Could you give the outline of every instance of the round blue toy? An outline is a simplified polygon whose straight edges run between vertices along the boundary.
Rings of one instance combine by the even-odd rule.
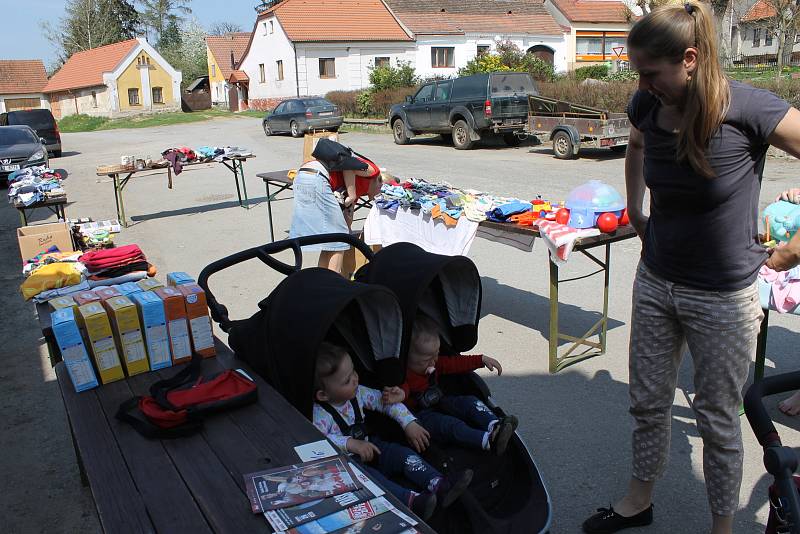
[[[626,206],[624,199],[613,187],[598,180],[592,180],[572,190],[565,203],[570,213],[569,226],[575,228],[591,228],[596,226],[597,218],[603,213],[609,212],[614,214],[619,218],[622,214]]]
[[[800,226],[800,205],[781,200],[770,204],[764,211],[765,226],[769,226],[769,232],[772,239],[786,242],[790,241]]]

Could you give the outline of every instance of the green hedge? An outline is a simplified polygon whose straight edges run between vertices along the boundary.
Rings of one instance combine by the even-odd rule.
[[[325,97],[340,108],[345,117],[373,118],[387,118],[391,106],[398,103],[402,103],[407,95],[413,95],[416,91],[417,87],[403,87],[376,91],[335,91],[327,93]]]
[[[602,79],[609,75],[610,69],[608,64],[596,64],[587,66],[580,67],[574,70],[574,77],[578,80],[582,80],[590,78],[593,79]]]

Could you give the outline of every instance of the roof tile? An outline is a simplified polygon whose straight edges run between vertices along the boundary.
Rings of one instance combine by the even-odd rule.
[[[568,19],[572,22],[580,22],[623,23],[630,22],[628,19],[628,13],[623,2],[614,0],[552,0],[556,6],[564,15]]]
[[[233,69],[230,58],[233,52],[234,63],[237,64],[241,61],[247,48],[251,34],[251,32],[237,32],[219,36],[206,36],[206,42],[225,80],[229,78]]]
[[[42,93],[44,88],[48,83],[46,71],[42,60],[0,60],[0,94],[17,94]]]
[[[128,40],[104,46],[75,53],[67,61],[53,76],[44,89],[45,93],[50,93],[79,88],[103,85],[103,73],[113,71],[127,54],[131,52],[138,43],[137,39]]]
[[[742,22],[751,22],[773,17],[777,14],[774,6],[764,0],[758,0],[747,12],[741,19]]]

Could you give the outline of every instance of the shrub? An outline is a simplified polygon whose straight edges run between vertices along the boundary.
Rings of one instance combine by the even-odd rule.
[[[784,79],[780,80],[776,80],[772,79],[767,81],[759,81],[745,82],[757,87],[769,90],[788,102],[795,108],[800,108],[800,80],[788,80]]]
[[[337,106],[340,110],[343,116],[357,116],[359,113],[357,100],[362,91],[356,90],[351,91],[332,91],[326,94],[325,98]]]
[[[574,70],[574,77],[580,81],[586,79],[603,79],[609,75],[609,66],[605,64],[594,64],[596,65],[591,65],[580,67]]]
[[[608,81],[638,81],[639,77],[638,72],[634,70],[630,69],[628,70],[620,70],[615,73],[611,73],[602,79]]]
[[[478,56],[472,60],[464,67],[458,71],[458,76],[463,76],[480,73],[503,71],[511,71],[528,72],[535,80],[544,81],[552,81],[555,76],[554,67],[536,56],[522,52],[515,44],[509,41],[498,43],[496,53],[489,53]]]
[[[581,85],[581,82],[574,78],[565,77],[552,82],[539,84],[539,92],[544,96],[613,112],[624,112],[630,98],[637,88],[639,83],[632,81],[618,81],[601,84]]]
[[[389,89],[372,93],[370,99],[370,111],[369,115],[373,117],[387,118],[392,105],[403,102],[407,95],[413,95],[417,89],[416,87],[403,87],[399,88]]]
[[[369,80],[373,90],[378,91],[395,88],[416,86],[418,79],[412,66],[408,62],[398,61],[396,67],[387,66],[372,68],[369,76]]]

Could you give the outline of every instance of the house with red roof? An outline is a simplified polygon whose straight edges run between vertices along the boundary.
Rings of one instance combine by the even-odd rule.
[[[43,62],[39,60],[0,60],[0,113],[25,109],[48,108],[48,102],[43,90],[47,83],[47,74]]]
[[[620,59],[627,60],[626,42],[629,29],[634,21],[634,16],[621,0],[543,0],[544,6],[561,26],[566,29],[565,37],[567,53],[567,69],[571,70],[584,66]]]
[[[213,103],[227,105],[229,89],[228,80],[236,66],[242,59],[250,41],[251,32],[237,32],[218,36],[206,36],[209,84]]]
[[[48,96],[53,114],[57,119],[68,115],[79,114],[110,117],[167,111],[181,110],[181,72],[176,70],[143,38],[136,38],[72,54],[68,61],[49,80],[43,91]]]
[[[731,31],[731,55],[735,58],[740,57],[745,58],[750,57],[774,60],[777,53],[778,41],[775,25],[776,10],[773,3],[763,0],[757,0],[745,11]],[[794,38],[792,59],[793,63],[800,62],[800,30]]]

